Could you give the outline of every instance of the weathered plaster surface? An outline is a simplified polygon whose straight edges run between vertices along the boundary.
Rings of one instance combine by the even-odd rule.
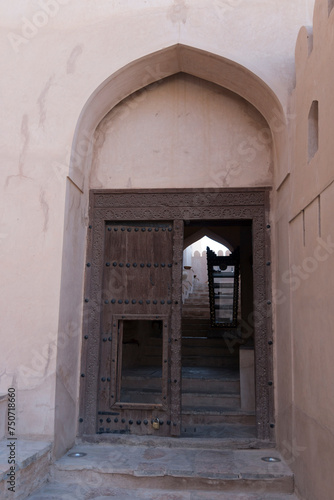
[[[277,307],[277,335],[278,427],[279,445],[285,456],[290,455],[289,463],[296,474],[296,490],[307,500],[331,498],[334,486],[331,461],[334,443],[334,419],[333,414],[334,400],[332,388],[334,342],[332,328],[334,253],[334,239],[333,220],[334,198],[333,145],[332,134],[334,118],[334,107],[332,95],[332,84],[334,76],[334,66],[332,54],[334,23],[333,3],[326,0],[316,0],[313,28],[301,28],[296,47],[296,87],[291,103],[295,118],[291,124],[290,135],[293,139],[291,174],[277,193],[277,281],[283,292],[285,303]],[[318,150],[313,158],[308,162],[308,115],[313,100],[319,101],[319,118],[318,127],[319,137]],[[292,390],[290,406],[288,398],[290,386]]]
[[[151,85],[126,99],[112,110],[97,128],[94,139],[94,148],[90,184],[91,188],[147,188],[198,187],[225,187],[260,186],[272,184],[272,157],[271,150],[272,142],[270,129],[261,115],[250,105],[238,96],[215,85],[188,75],[180,74]]]

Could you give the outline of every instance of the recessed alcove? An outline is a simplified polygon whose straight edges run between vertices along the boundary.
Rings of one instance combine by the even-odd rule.
[[[308,118],[308,163],[312,160],[318,150],[319,134],[319,110],[318,101],[314,100],[311,105]]]

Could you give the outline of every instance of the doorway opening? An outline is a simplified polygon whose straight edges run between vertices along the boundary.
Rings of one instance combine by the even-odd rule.
[[[128,403],[162,405],[163,389],[162,365],[163,353],[163,320],[146,320],[138,319],[136,320],[119,320],[119,335],[117,376],[118,384],[116,393],[119,404]],[[154,343],[151,350],[146,349]]]
[[[81,382],[80,435],[116,433],[169,436],[196,436],[252,439],[256,437],[265,443],[273,439],[273,391],[267,380],[272,380],[272,349],[270,272],[269,217],[269,190],[212,190],[132,191],[92,191],[87,260]],[[213,301],[209,293],[207,279],[201,284],[191,275],[192,265],[184,265],[183,252],[190,244],[200,240],[204,235],[227,246],[230,256],[217,254],[213,268],[218,287],[213,286]],[[240,276],[238,283],[234,280],[233,291],[238,290],[236,316],[229,322],[226,308],[231,306],[231,284],[225,272],[229,267],[221,260],[237,257]],[[216,305],[221,312],[217,324],[211,324]],[[192,289],[186,293],[184,275],[191,281]],[[193,304],[188,303],[192,293]]]
[[[245,327],[249,315],[253,308],[252,243],[252,221],[234,221],[200,221],[185,223],[184,242],[182,288],[182,425],[181,434],[185,437],[251,438],[256,436],[255,411],[254,334],[250,329]],[[210,265],[212,257],[216,260]]]

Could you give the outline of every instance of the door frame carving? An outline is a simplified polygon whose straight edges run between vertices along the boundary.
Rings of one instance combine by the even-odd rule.
[[[183,245],[180,236],[183,232],[183,220],[252,220],[253,250],[254,309],[252,321],[254,325],[256,401],[256,416],[257,438],[266,441],[274,441],[274,397],[272,385],[268,384],[273,378],[272,316],[271,301],[271,273],[269,203],[270,186],[261,188],[210,189],[184,189],[92,190],[90,194],[90,205],[85,284],[85,297],[83,321],[83,339],[80,396],[79,435],[91,435],[96,433],[96,399],[98,379],[102,273],[103,269],[104,231],[105,221],[142,221],[167,220],[174,221],[175,236],[174,245],[175,260],[182,262]],[[181,283],[179,266],[173,266],[173,278],[174,296],[180,299],[173,302],[171,321],[172,338],[178,339],[180,335],[181,313]],[[179,384],[171,384],[171,415],[181,415]],[[171,366],[171,379],[181,381],[181,364]],[[178,356],[176,351],[181,349],[181,342],[174,341],[171,346],[171,351],[175,350],[175,360]],[[178,422],[172,434],[179,435],[180,422]]]

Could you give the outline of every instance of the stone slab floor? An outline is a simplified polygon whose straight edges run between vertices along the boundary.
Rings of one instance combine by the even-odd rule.
[[[283,494],[275,494],[247,493],[243,492],[239,493],[219,492],[206,492],[166,490],[150,490],[146,489],[128,490],[116,488],[110,490],[107,495],[100,495],[93,492],[87,493],[87,496],[82,496],[82,491],[76,486],[66,486],[59,484],[53,484],[44,488],[40,493],[29,497],[27,500],[74,500],[79,499],[106,500],[110,499],[115,500],[298,500],[295,495]]]
[[[103,500],[111,499],[120,500],[275,500],[297,500],[293,493],[293,474],[277,451],[273,449],[251,450],[232,450],[215,448],[160,446],[108,444],[103,443],[97,444],[83,443],[77,445],[54,464],[50,481],[39,491],[28,497],[31,500],[91,500]],[[264,462],[260,459],[267,456],[279,457],[282,461],[275,463]],[[87,454],[77,459],[68,455],[74,452],[81,452]]]

